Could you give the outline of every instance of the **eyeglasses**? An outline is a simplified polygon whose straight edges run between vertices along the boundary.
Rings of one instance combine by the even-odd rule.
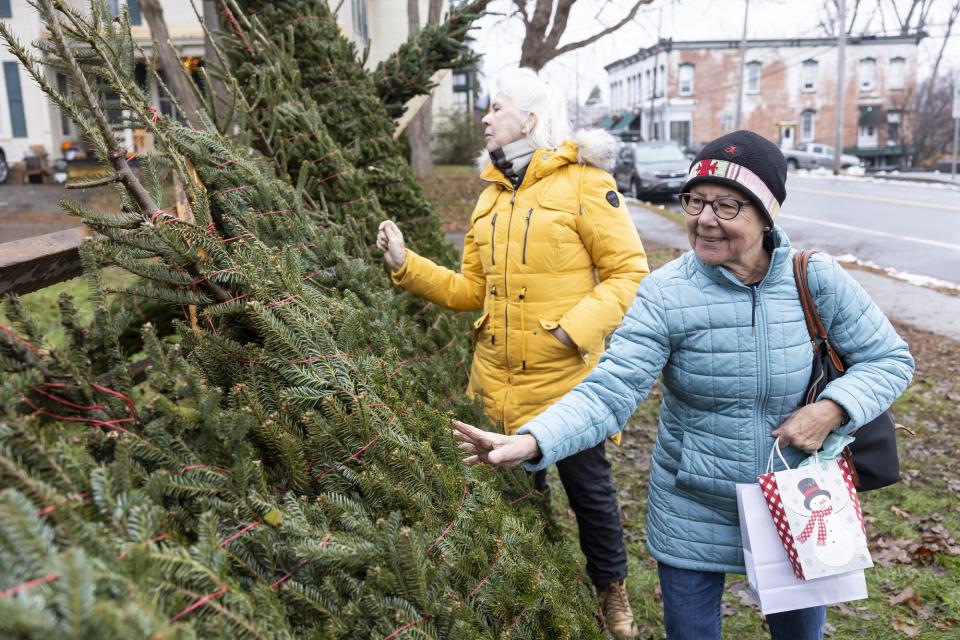
[[[703,210],[705,205],[709,204],[718,218],[725,220],[730,220],[736,217],[744,205],[750,205],[752,201],[746,200],[738,200],[732,197],[720,197],[713,200],[708,200],[698,195],[690,193],[681,193],[678,197],[682,207],[687,214],[693,216],[698,216]]]

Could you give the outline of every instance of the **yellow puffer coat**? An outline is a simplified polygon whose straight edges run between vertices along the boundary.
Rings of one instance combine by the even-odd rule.
[[[577,145],[569,140],[556,150],[536,149],[517,192],[499,170],[489,164],[480,176],[491,184],[481,193],[466,234],[460,274],[440,266],[408,249],[405,262],[393,275],[394,283],[435,303],[456,310],[484,309],[474,325],[475,349],[468,392],[480,395],[489,416],[511,434],[575,386],[597,363],[605,345],[605,337],[619,325],[643,277],[649,273],[646,256],[636,230],[612,177],[603,169],[582,164]],[[549,332],[560,325],[578,347],[567,347]]]

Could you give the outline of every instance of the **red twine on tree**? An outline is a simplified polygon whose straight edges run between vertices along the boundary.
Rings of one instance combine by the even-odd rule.
[[[0,329],[7,333],[23,344],[32,351],[36,353],[41,353],[41,349],[31,344],[31,343],[17,335],[12,329],[1,323],[0,324]]]
[[[355,458],[372,446],[380,439],[379,434],[347,458],[337,463],[319,475],[311,479],[311,483],[319,480],[328,475],[347,462]]]
[[[398,636],[410,628],[430,618],[425,614],[418,619],[414,621],[407,623],[396,630],[387,636],[385,636],[383,640],[389,640]]]
[[[217,591],[200,598],[186,608],[181,611],[170,618],[171,622],[175,621],[181,617],[204,605],[215,598],[220,596],[228,590],[228,586],[224,585]]]
[[[155,543],[168,538],[168,534],[161,534],[149,540],[143,542],[138,545],[141,548],[149,546]],[[118,555],[117,559],[121,560],[125,558],[130,554],[130,550],[126,550]]]
[[[106,421],[89,418],[66,416],[62,416],[51,412],[38,406],[25,396],[21,396],[21,399],[29,405],[37,413],[55,419],[64,421],[81,422],[94,426],[98,426],[122,432],[131,435],[136,435],[121,427],[117,426],[118,423],[124,423],[136,421],[133,417]]]
[[[26,591],[41,585],[50,583],[59,579],[60,575],[59,573],[51,573],[46,576],[25,582],[0,592],[0,600],[2,600],[21,591]]]
[[[513,500],[508,504],[513,505],[514,505],[527,499],[534,495],[534,491],[531,491],[531,492],[525,495],[520,497]]]
[[[247,525],[237,532],[224,540],[219,544],[220,548],[225,546],[248,531],[262,524],[261,520],[257,520]]]
[[[243,190],[247,189],[252,187],[254,185],[242,185],[218,191],[215,193],[221,194],[225,194],[236,191]]]
[[[232,164],[236,162],[236,161],[231,159],[226,161],[219,164],[214,165],[214,168],[218,169],[223,168]]]
[[[194,470],[203,469],[207,469],[222,473],[229,473],[229,470],[221,467],[208,465],[197,464],[187,466],[173,473],[172,475],[178,475],[187,471]]]
[[[301,567],[308,563],[309,559],[304,559],[293,568],[282,577],[277,580],[270,585],[270,588],[275,588],[277,587],[288,579]],[[318,548],[322,548],[329,542],[332,534],[328,532],[319,545]]]
[[[456,517],[446,527],[430,546],[428,547],[427,552],[430,553],[434,548],[445,536],[452,528],[456,522]],[[463,507],[467,493],[467,485],[464,481],[463,490],[463,494],[456,511],[459,512]]]

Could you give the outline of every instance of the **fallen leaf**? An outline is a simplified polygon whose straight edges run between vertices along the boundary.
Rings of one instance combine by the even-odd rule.
[[[917,592],[912,586],[908,586],[899,593],[888,597],[888,603],[891,605],[896,605],[904,603],[914,603],[918,606],[921,606],[922,602]]]
[[[919,630],[912,622],[898,618],[894,618],[891,622],[891,626],[896,630],[910,637],[912,637],[918,634]]]
[[[909,520],[911,518],[911,514],[901,509],[894,505],[891,505],[891,512],[905,520]]]
[[[833,636],[836,632],[836,627],[829,623],[824,623],[822,630],[823,636]]]

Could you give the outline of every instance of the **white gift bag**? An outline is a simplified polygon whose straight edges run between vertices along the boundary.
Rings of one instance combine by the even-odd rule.
[[[776,529],[759,484],[738,484],[736,488],[743,550],[748,580],[753,597],[764,615],[867,598],[867,589],[863,569],[821,578],[802,580],[796,577]]]

